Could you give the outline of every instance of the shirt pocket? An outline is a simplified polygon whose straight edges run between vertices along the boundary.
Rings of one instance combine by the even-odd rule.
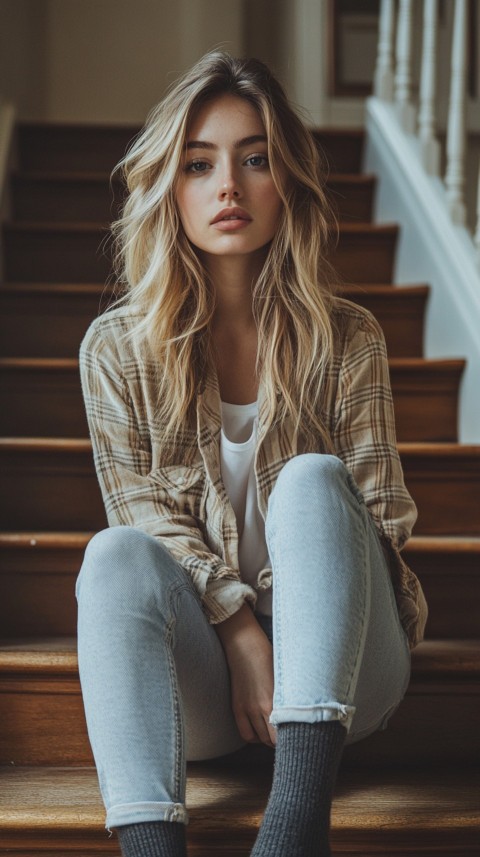
[[[150,473],[150,478],[161,491],[165,505],[173,511],[191,515],[198,516],[202,499],[204,484],[204,471],[198,468],[179,465],[173,465],[159,468]]]

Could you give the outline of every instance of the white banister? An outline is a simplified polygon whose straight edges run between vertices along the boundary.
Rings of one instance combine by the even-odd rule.
[[[437,54],[438,0],[424,0],[423,37],[418,121],[419,125],[418,130],[420,142],[420,154],[422,162],[427,172],[432,175],[438,175],[440,166],[440,145],[435,136],[436,124],[435,108],[436,90]]]
[[[395,92],[395,101],[398,118],[401,125],[406,132],[413,134],[415,129],[415,109],[411,99],[412,87],[412,19],[413,15],[412,0],[400,0],[397,31],[396,55]]]
[[[380,11],[378,48],[374,84],[374,92],[377,97],[383,100],[392,101],[394,90],[393,50],[394,28],[394,0],[382,0]]]
[[[455,0],[453,37],[452,44],[451,77],[447,138],[447,167],[445,179],[446,193],[449,210],[454,223],[464,225],[466,221],[466,209],[464,197],[465,170],[466,128],[465,120],[466,116],[466,65],[467,43],[467,0]]]

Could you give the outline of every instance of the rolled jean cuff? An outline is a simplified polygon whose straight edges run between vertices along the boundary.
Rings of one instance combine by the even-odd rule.
[[[332,702],[309,706],[275,707],[269,717],[269,722],[275,726],[283,723],[294,722],[313,723],[339,720],[349,733],[356,708],[353,706]]]
[[[163,802],[145,802],[115,805],[108,809],[106,819],[105,825],[108,830],[125,825],[148,822],[165,821],[178,822],[188,824],[189,819],[185,806],[179,803]]]

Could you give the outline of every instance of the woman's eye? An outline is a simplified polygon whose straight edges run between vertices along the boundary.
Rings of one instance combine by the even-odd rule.
[[[202,161],[194,161],[186,165],[186,171],[193,173],[201,173],[207,171],[209,168],[209,163]]]
[[[268,160],[267,156],[263,155],[253,155],[248,158],[246,162],[249,165],[255,167],[263,167],[268,165]]]

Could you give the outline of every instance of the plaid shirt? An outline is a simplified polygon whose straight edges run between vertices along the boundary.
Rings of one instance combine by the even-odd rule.
[[[82,385],[98,477],[110,525],[132,525],[159,539],[191,576],[210,622],[219,623],[237,611],[246,599],[254,605],[257,591],[239,578],[237,521],[221,478],[219,448],[221,421],[220,396],[216,377],[208,377],[197,397],[197,425],[181,431],[173,448],[157,416],[156,359],[145,342],[138,343],[124,337],[138,315],[131,307],[110,310],[92,323],[81,346],[80,359]],[[338,298],[333,314],[336,333],[335,355],[324,383],[322,415],[336,453],[354,477],[380,534],[390,571],[401,621],[412,647],[422,639],[427,610],[420,583],[399,554],[416,520],[416,508],[405,486],[397,450],[388,363],[383,333],[370,312]],[[301,451],[294,442],[293,431],[265,430],[266,399],[260,386],[258,435],[255,462],[260,512],[265,516],[269,497],[279,473],[286,462]],[[263,569],[257,578],[256,589],[266,589],[272,584],[272,569]],[[319,441],[317,452],[326,452]]]

